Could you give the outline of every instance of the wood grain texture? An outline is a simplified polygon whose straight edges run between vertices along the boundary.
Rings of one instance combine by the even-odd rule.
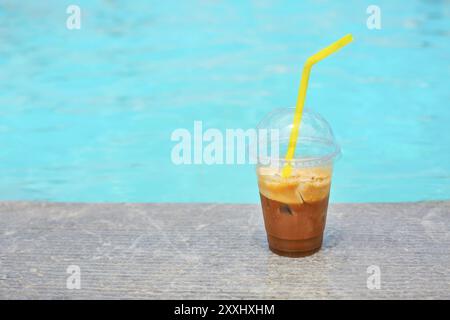
[[[255,205],[187,204],[86,204],[64,203],[4,202],[0,206],[0,299],[91,299],[110,298],[231,299],[252,298],[297,299],[314,298],[361,299],[428,298],[450,299],[450,202],[433,202],[378,204],[334,204],[329,209],[324,247],[316,254],[306,258],[287,258],[277,256],[268,251],[260,207]],[[68,265],[78,265],[81,270],[81,290],[66,289],[67,270]],[[368,290],[366,282],[368,277],[367,268],[375,264],[381,268],[381,290]]]

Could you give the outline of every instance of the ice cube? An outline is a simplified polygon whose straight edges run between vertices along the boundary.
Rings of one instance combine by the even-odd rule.
[[[328,196],[330,187],[329,180],[327,179],[316,179],[312,178],[309,180],[304,180],[300,182],[295,192],[302,198],[304,202],[308,203],[312,202],[316,202],[326,198]]]

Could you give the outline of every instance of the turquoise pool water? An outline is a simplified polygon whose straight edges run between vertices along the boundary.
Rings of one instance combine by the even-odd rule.
[[[331,124],[343,150],[343,156],[336,166],[331,201],[348,202],[450,199],[450,1],[375,1],[381,9],[382,30],[369,30],[366,25],[368,1],[122,1],[74,1],[82,10],[81,30],[67,30],[66,25],[66,7],[73,2],[56,1],[0,1],[0,200],[8,200],[181,202],[200,201],[231,202],[258,202],[258,197],[253,166],[207,165],[175,166],[171,160],[171,133],[178,128],[192,129],[194,120],[202,120],[204,128],[252,128],[270,109],[294,106],[302,63],[310,54],[351,31],[357,41],[314,68],[308,94],[307,105],[322,114]]]

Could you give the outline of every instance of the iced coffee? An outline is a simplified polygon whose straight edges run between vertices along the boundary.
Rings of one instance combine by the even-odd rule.
[[[319,250],[322,244],[323,234],[325,225],[330,189],[332,170],[331,166],[317,167],[294,168],[290,176],[285,178],[281,176],[281,168],[260,167],[257,169],[258,183],[266,231],[270,249],[277,254],[296,257],[309,255]]]

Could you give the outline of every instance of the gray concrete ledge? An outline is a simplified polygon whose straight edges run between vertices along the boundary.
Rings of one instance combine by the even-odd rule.
[[[329,210],[325,242],[321,251],[310,257],[293,259],[274,255],[267,248],[260,207],[255,205],[189,204],[94,204],[15,202],[0,202],[0,299],[79,299],[118,298],[221,299],[262,298],[287,299],[324,298],[352,299],[437,298],[450,300],[450,202],[433,202],[378,204],[333,204]],[[75,264],[81,268],[81,290],[66,289],[67,267]],[[377,265],[381,271],[381,289],[368,290],[367,285],[367,267]]]

